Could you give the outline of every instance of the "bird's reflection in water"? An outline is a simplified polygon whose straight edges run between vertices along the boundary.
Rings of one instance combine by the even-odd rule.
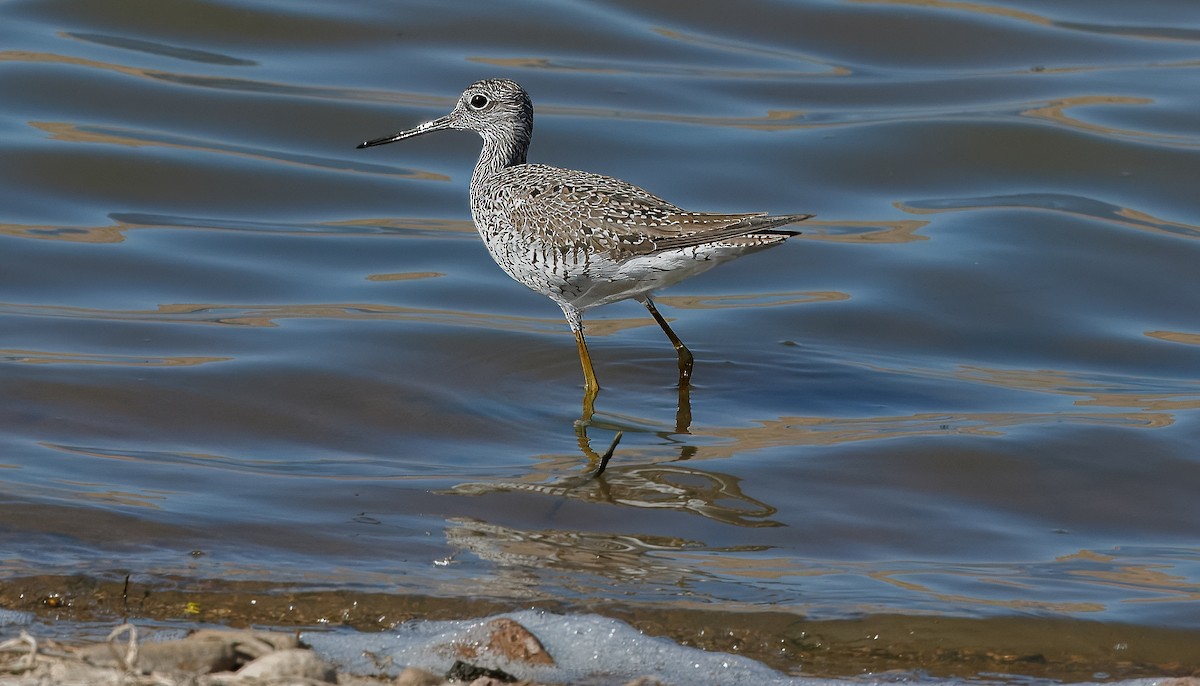
[[[581,451],[587,461],[589,469],[581,478],[573,479],[573,483],[580,484],[603,475],[623,435],[623,431],[617,431],[608,448],[603,454],[597,452],[592,446],[587,431],[592,422],[595,412],[595,403],[599,389],[587,387],[583,397],[583,409],[580,419],[575,422],[575,433]],[[690,397],[690,380],[692,368],[692,355],[679,343],[679,375],[677,389],[678,394],[674,434],[689,434],[692,417]],[[685,445],[679,459],[687,459],[695,449]]]
[[[672,437],[689,433],[691,418],[690,387],[681,375],[674,430],[654,430],[636,417],[619,417],[612,421],[598,421],[585,395],[584,415],[574,425],[579,448],[589,463],[588,472],[562,477],[562,464],[576,458],[555,456],[542,465],[543,479],[535,472],[513,482],[477,482],[460,484],[447,491],[456,495],[507,492],[535,493],[588,502],[603,502],[627,506],[680,510],[732,525],[750,527],[777,526],[781,524],[770,519],[778,509],[742,493],[739,479],[730,475],[707,471],[680,464],[695,456],[698,446],[680,442]],[[634,448],[610,470],[608,466],[625,431],[654,434],[677,443],[670,449],[678,451],[665,462],[661,456],[647,457],[645,448]],[[601,453],[594,448],[588,433],[589,428],[618,429],[605,452]]]
[[[776,507],[752,497],[742,491],[739,478],[718,472],[706,471],[680,462],[667,462],[614,468],[585,485],[576,483],[578,477],[535,483],[520,481],[467,482],[456,485],[443,493],[457,495],[483,495],[501,493],[555,497],[589,503],[604,503],[629,507],[676,511],[735,526],[753,528],[782,526],[781,522],[771,519],[778,511]],[[680,446],[681,452],[691,446]],[[613,531],[612,536],[624,535]]]

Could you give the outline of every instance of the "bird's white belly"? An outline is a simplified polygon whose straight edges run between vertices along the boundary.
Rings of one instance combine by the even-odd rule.
[[[568,303],[580,311],[593,307],[629,298],[639,298],[712,268],[728,258],[703,248],[689,247],[631,258],[618,264],[609,262],[599,269],[591,269],[577,275],[574,281],[576,293]]]
[[[508,240],[488,240],[485,235],[485,243],[495,260],[509,276],[533,290],[548,296],[560,304],[578,311],[630,298],[637,299],[705,271],[746,251],[746,246],[736,245],[708,244],[631,257],[623,260],[614,260],[605,254],[578,250],[556,251]]]

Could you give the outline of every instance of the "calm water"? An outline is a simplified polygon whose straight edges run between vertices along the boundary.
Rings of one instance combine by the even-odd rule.
[[[817,619],[897,612],[962,617],[1045,615],[1180,629],[1200,629],[1200,22],[1193,0],[968,3],[906,0],[725,3],[286,2],[266,0],[37,0],[0,5],[0,574],[67,573],[300,582],[316,586],[500,599],[568,598],[587,604],[782,610]],[[354,145],[445,113],[466,83],[492,75],[517,79],[531,92],[538,115],[530,160],[617,175],[694,210],[816,212],[802,236],[661,293],[660,308],[697,357],[688,426],[680,426],[673,349],[636,302],[590,312],[588,333],[603,389],[589,435],[597,451],[625,432],[605,479],[575,486],[588,465],[574,430],[583,387],[573,340],[556,306],[508,279],[491,261],[470,224],[466,187],[480,142],[472,133],[448,133],[361,152]]]

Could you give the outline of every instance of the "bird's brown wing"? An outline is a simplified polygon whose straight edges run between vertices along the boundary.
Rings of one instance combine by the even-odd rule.
[[[686,211],[636,186],[612,177],[539,165],[524,165],[525,173],[511,174],[512,180],[504,185],[514,201],[507,203],[507,213],[513,226],[524,232],[545,233],[544,239],[559,245],[578,245],[628,256],[699,245],[768,230],[807,219],[807,214],[772,216],[762,213],[718,214]]]

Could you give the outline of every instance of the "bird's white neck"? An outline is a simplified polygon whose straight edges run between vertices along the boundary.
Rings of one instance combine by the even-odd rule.
[[[526,163],[526,155],[529,142],[529,132],[517,132],[516,135],[499,138],[484,137],[484,145],[472,177],[472,185],[474,186],[493,174],[505,168]]]

